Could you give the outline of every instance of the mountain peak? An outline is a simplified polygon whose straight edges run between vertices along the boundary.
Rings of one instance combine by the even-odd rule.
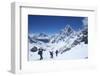
[[[42,37],[47,37],[49,36],[44,33],[41,33],[37,36]]]
[[[68,24],[64,27],[66,28],[70,28],[72,27]]]
[[[72,27],[68,24],[67,24],[64,29],[64,30],[68,30],[66,31],[71,30],[72,30]]]
[[[72,33],[74,31],[70,25],[68,24],[67,24],[64,29],[63,28],[60,32],[60,34],[67,34],[65,35],[69,34],[68,35]]]

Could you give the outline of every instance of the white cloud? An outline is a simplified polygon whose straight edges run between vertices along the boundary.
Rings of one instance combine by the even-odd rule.
[[[88,18],[87,17],[82,20],[84,26],[87,26],[88,24]]]

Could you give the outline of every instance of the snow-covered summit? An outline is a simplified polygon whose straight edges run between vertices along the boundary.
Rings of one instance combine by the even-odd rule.
[[[70,36],[75,34],[75,32],[70,25],[66,25],[65,28],[60,30],[56,36],[54,36],[54,38],[50,41],[53,43],[57,43],[62,42],[60,41],[66,42]]]

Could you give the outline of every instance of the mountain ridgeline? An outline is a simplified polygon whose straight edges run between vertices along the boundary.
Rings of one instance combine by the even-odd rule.
[[[57,33],[51,36],[48,35],[44,33],[34,34],[28,36],[28,41],[30,45],[31,43],[32,47],[29,49],[35,48],[33,47],[37,48],[35,47],[40,48],[41,48],[47,51],[48,51],[48,49],[53,51],[58,50],[59,52],[59,53],[63,54],[65,52],[70,51],[70,49],[76,46],[82,44],[80,43],[88,44],[88,29],[86,25],[83,29],[82,29],[78,31],[75,31],[70,25],[66,25],[66,27],[65,28],[61,30]]]

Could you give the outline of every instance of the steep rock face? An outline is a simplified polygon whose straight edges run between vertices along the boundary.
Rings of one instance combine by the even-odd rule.
[[[53,36],[50,42],[53,43],[58,43],[62,41],[62,42],[66,42],[70,36],[74,34],[76,32],[69,26],[71,25],[65,25],[67,26],[63,29],[57,34]]]
[[[71,39],[69,40],[70,42],[70,44],[67,44],[59,50],[61,50],[61,53],[63,53],[70,50],[72,48],[76,46],[82,44],[80,43],[88,44],[88,28],[86,26],[85,28],[77,32],[76,36],[75,34],[73,38],[69,38]],[[72,40],[71,42],[70,40]]]

